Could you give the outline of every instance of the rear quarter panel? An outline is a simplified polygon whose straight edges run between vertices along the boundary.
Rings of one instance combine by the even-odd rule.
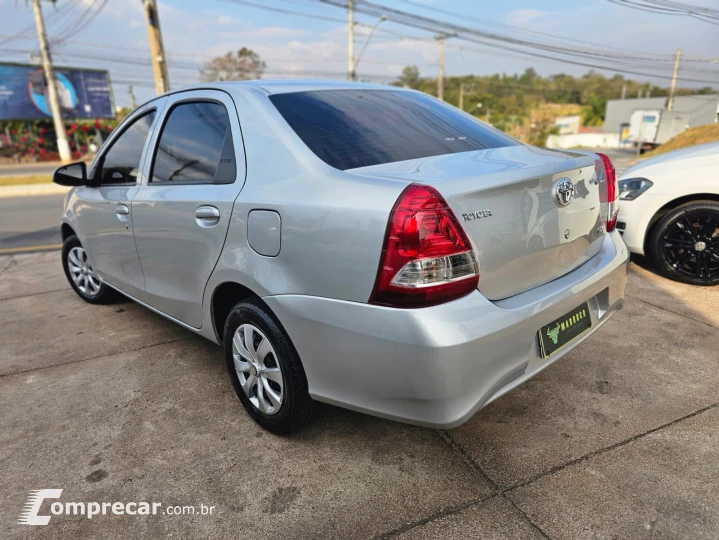
[[[234,95],[243,134],[247,164],[247,178],[245,186],[235,202],[225,247],[205,292],[206,303],[217,286],[225,282],[235,282],[247,287],[260,296],[291,294],[309,295],[361,302],[367,302],[373,288],[390,210],[407,182],[377,179],[359,178],[327,166],[308,149],[286,123],[262,91],[252,89]],[[259,209],[276,211],[281,217],[281,251],[275,258],[258,254],[249,246],[247,238],[248,212]]]

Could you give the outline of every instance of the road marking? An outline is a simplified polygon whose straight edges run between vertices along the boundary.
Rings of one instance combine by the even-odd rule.
[[[48,244],[46,245],[28,246],[13,248],[4,248],[0,249],[0,254],[19,252],[31,251],[35,250],[39,251],[42,250],[46,250],[61,249],[63,244]]]

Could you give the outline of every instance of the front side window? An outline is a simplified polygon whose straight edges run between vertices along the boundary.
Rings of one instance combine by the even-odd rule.
[[[222,104],[214,102],[187,102],[176,105],[170,111],[160,136],[155,155],[151,179],[151,183],[166,182],[195,183],[233,183],[236,176],[234,150],[228,113]]]
[[[104,155],[100,171],[100,184],[113,184],[136,183],[142,154],[147,138],[155,116],[155,111],[153,110],[134,120],[119,136]]]
[[[342,170],[413,159],[469,151],[518,145],[517,141],[459,111],[424,94],[394,90],[321,90],[270,95],[270,100],[294,131],[317,156],[333,167]]]

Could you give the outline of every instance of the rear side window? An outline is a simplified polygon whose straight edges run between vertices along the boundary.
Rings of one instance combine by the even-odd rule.
[[[324,90],[271,95],[270,100],[299,137],[318,157],[333,167],[342,170],[418,158],[483,149],[517,145],[516,141],[449,106],[421,93],[386,90]]]
[[[228,114],[224,105],[216,102],[184,102],[174,106],[169,112],[161,133],[155,153],[151,177],[151,183],[169,182],[184,183],[233,183],[236,176],[235,156]]]

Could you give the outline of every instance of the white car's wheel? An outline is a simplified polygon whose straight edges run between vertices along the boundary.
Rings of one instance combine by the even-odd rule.
[[[651,242],[651,256],[658,270],[667,277],[677,281],[698,285],[719,285],[719,203],[714,201],[695,201],[679,206],[668,214],[658,223],[653,232]]]

